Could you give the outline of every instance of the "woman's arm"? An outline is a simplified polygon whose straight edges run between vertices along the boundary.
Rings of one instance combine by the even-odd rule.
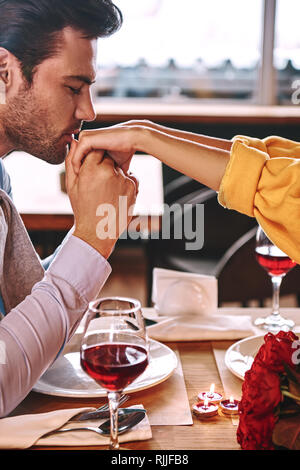
[[[132,120],[120,125],[123,126],[140,126],[153,129],[178,138],[187,140],[212,147],[230,151],[232,145],[232,141],[230,140],[212,137],[201,134],[197,134],[163,126],[148,120]]]
[[[153,155],[167,165],[184,174],[217,191],[218,190],[230,156],[230,151],[217,147],[210,146],[206,144],[184,139],[179,137],[156,130],[148,128],[137,134],[137,149]]]
[[[138,150],[155,156],[164,163],[210,187],[219,192],[218,201],[226,208],[235,210],[256,218],[273,243],[300,265],[300,217],[300,143],[274,136],[262,140],[243,136],[236,137],[229,149],[208,145],[203,141],[187,140],[172,132],[163,132],[154,126],[126,124],[94,131],[86,131],[82,133],[73,160],[74,170],[78,173],[83,157],[92,149],[105,149],[120,166],[127,166],[133,154]]]
[[[220,146],[219,139],[203,138],[203,144],[199,135],[199,141],[189,140],[179,137],[181,131],[163,132],[154,126],[130,124],[124,124],[102,129],[82,132],[73,159],[74,170],[78,173],[83,159],[90,151],[97,149],[106,150],[119,166],[127,171],[132,156],[137,150],[154,156],[167,165],[184,174],[193,178],[217,191],[218,189],[230,156],[229,144],[227,149],[211,145],[216,140]],[[209,146],[206,141],[211,142]]]

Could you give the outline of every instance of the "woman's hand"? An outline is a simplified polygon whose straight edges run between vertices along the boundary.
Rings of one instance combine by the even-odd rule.
[[[229,159],[232,142],[225,140],[167,128],[148,121],[133,120],[107,128],[90,131],[83,131],[80,135],[79,141],[72,160],[74,171],[77,175],[83,160],[89,152],[96,150],[102,150],[109,156],[127,173],[132,157],[136,151],[152,155],[163,163],[213,189],[218,191]]]
[[[73,168],[75,173],[78,174],[82,163],[85,157],[91,152],[95,150],[104,150],[108,156],[111,157],[122,170],[127,173],[132,158],[138,148],[138,136],[143,130],[143,126],[133,125],[127,125],[125,123],[120,125],[110,127],[102,129],[81,131],[77,146],[72,159]]]

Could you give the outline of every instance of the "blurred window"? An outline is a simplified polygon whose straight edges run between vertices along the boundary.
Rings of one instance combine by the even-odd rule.
[[[299,104],[300,98],[300,33],[299,28],[300,6],[299,0],[277,0],[274,54],[274,64],[276,69],[277,83],[277,100],[279,104],[291,105],[292,103]]]
[[[109,38],[99,40],[98,59],[98,78],[94,92],[98,97],[129,98],[147,98],[178,102],[187,102],[192,99],[204,102],[229,102],[254,103],[263,102],[259,92],[260,83],[259,76],[261,57],[264,22],[264,7],[268,8],[274,0],[179,0],[113,0],[123,13],[124,21],[121,30]],[[276,81],[275,93],[278,104],[291,104],[292,86],[299,75],[297,67],[300,66],[300,37],[297,26],[300,10],[300,0],[277,0],[274,58]],[[272,37],[267,33],[264,41],[271,41]]]

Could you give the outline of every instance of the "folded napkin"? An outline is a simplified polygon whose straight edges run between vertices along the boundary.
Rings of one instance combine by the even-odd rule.
[[[213,276],[204,275],[177,271],[158,268],[154,268],[153,273],[152,300],[158,315],[166,315],[170,316],[186,314],[200,315],[213,313],[217,308],[218,298],[217,279]]]
[[[35,446],[93,446],[108,445],[110,440],[109,436],[99,435],[92,431],[78,431],[63,433],[59,433],[43,437],[46,434],[63,426],[69,428],[90,426],[97,427],[105,420],[87,420],[83,422],[67,422],[74,416],[79,413],[87,411],[94,411],[96,408],[78,408],[74,409],[67,409],[38,414],[30,414],[0,419],[0,449],[26,449]],[[128,432],[120,435],[119,442],[125,442],[150,439],[152,434],[147,415],[146,414],[144,419]],[[134,408],[143,408],[143,405],[135,405]]]
[[[168,318],[159,317],[150,319],[157,320],[157,323],[148,327],[147,328],[148,335],[153,339],[164,342],[197,341],[224,340],[232,340],[239,339],[253,335],[254,333],[251,317],[247,315],[230,315],[213,314],[209,315],[185,315]]]

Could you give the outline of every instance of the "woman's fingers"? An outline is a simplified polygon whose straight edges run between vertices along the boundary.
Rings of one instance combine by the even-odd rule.
[[[83,131],[80,135],[79,140],[72,159],[73,168],[75,173],[78,174],[83,160],[90,152],[100,149],[105,150],[116,163],[126,171],[128,170],[131,158],[135,152],[132,143],[132,132],[131,128],[112,126],[113,127],[89,131]]]

